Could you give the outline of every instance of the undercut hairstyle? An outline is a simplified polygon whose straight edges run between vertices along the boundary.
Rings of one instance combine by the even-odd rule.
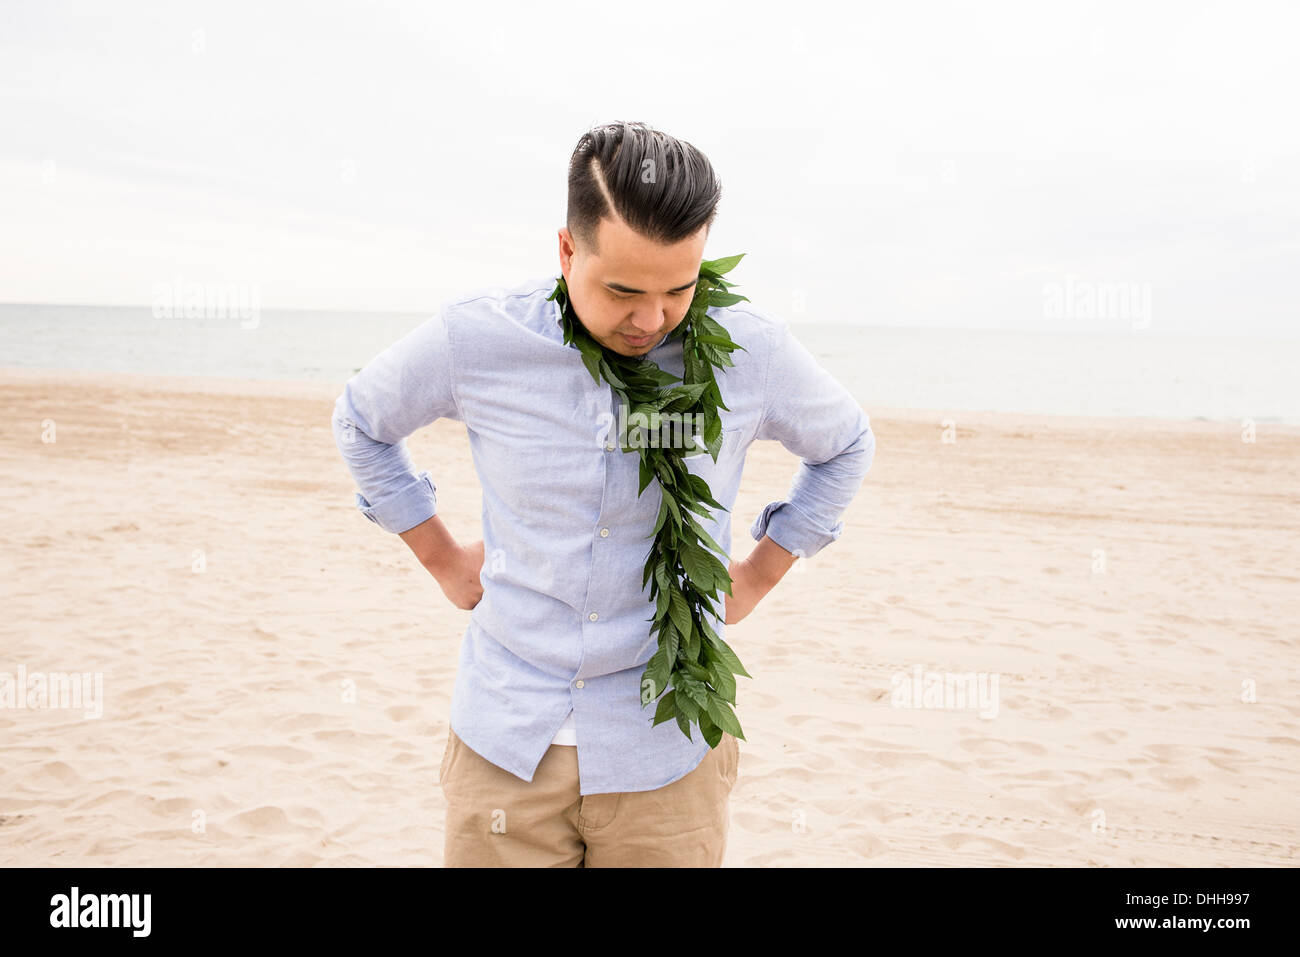
[[[598,254],[596,239],[598,223],[605,218],[620,218],[638,233],[661,244],[672,244],[688,238],[702,227],[712,227],[721,194],[721,185],[708,158],[691,144],[637,122],[618,122],[592,128],[581,137],[571,157],[568,172],[567,227],[578,242]]]

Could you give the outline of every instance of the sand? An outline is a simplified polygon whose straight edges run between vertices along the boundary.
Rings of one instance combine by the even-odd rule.
[[[728,629],[754,680],[740,679],[738,712],[745,730],[726,866],[1131,865],[1294,865],[1300,838],[1300,634],[1300,429],[1260,425],[1247,443],[1238,424],[872,409],[877,461],[845,519],[844,537],[791,571],[748,619]],[[338,385],[214,380],[0,369],[3,417],[0,671],[102,673],[102,718],[67,708],[0,708],[0,865],[440,865],[444,802],[437,784],[457,649],[470,612],[454,609],[401,542],[361,517],[328,424]],[[410,440],[416,461],[436,474],[441,514],[460,541],[478,539],[481,498],[462,424],[443,421]],[[735,558],[752,548],[747,526],[765,503],[784,496],[797,462],[777,442],[751,446],[735,518]],[[995,707],[901,707],[897,680],[920,672],[987,675]]]

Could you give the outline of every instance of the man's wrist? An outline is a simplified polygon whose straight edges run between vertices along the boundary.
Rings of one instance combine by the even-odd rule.
[[[459,547],[446,528],[439,517],[436,515],[400,535],[415,555],[418,561],[436,578],[441,578],[455,563]]]
[[[436,579],[440,581],[453,569],[460,548],[457,544],[451,547],[440,551],[430,557],[420,557],[420,562],[427,571]]]

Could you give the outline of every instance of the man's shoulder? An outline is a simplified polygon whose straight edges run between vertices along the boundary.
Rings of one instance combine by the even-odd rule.
[[[788,322],[776,313],[748,302],[741,302],[730,306],[708,308],[707,314],[725,328],[732,339],[753,353],[763,352],[770,348],[782,331],[788,328]]]
[[[521,349],[536,349],[537,336],[557,340],[561,333],[550,331],[549,326],[556,323],[558,304],[546,301],[555,287],[556,277],[540,275],[522,279],[474,287],[443,299],[438,307],[433,321],[444,333],[460,365],[482,358],[500,359]]]
[[[445,300],[443,307],[449,314],[459,315],[477,312],[489,312],[525,308],[547,298],[555,288],[556,276],[539,275],[524,279],[475,287],[461,294],[455,295]]]
[[[557,322],[558,303],[548,300],[556,285],[556,276],[539,275],[533,277],[474,288],[444,300],[439,312],[453,339],[458,343],[481,346],[485,350],[501,348],[503,344],[517,339],[521,329],[551,339],[560,336],[549,327]]]

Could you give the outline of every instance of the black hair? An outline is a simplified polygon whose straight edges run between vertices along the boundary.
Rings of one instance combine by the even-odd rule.
[[[708,158],[691,144],[637,122],[617,122],[592,128],[579,139],[569,163],[567,226],[576,240],[596,251],[596,230],[601,218],[620,218],[638,233],[662,244],[673,244],[694,235],[702,226],[712,227],[721,193],[721,184]]]

